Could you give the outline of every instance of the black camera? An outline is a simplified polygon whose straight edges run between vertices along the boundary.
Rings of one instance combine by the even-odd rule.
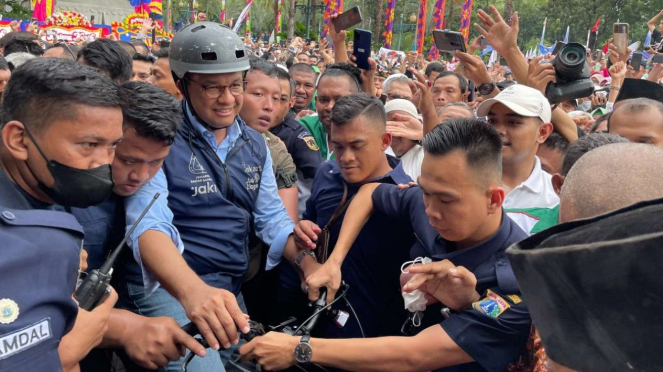
[[[588,64],[586,60],[586,50],[584,46],[578,43],[569,43],[560,49],[552,63],[556,73],[556,83],[550,83],[546,88],[546,97],[550,103],[555,104],[589,96],[594,92],[594,84],[590,78],[590,73]]]

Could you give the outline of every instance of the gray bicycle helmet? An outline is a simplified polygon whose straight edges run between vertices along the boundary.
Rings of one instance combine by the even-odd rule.
[[[197,22],[182,29],[173,37],[170,47],[170,67],[172,71],[178,78],[182,79],[186,73],[215,74],[245,71],[250,68],[249,59],[245,51],[244,44],[240,38],[234,31],[214,22]]]

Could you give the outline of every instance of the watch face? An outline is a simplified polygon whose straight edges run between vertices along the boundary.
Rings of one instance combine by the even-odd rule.
[[[299,343],[295,349],[294,354],[295,359],[300,363],[307,363],[311,360],[312,354],[312,349],[310,345],[306,343]]]

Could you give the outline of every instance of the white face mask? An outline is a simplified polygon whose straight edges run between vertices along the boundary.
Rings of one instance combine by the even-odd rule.
[[[418,327],[421,321],[421,316],[420,312],[423,312],[426,308],[427,300],[425,296],[424,292],[417,289],[410,293],[402,292],[402,297],[403,295],[405,309],[411,312],[416,313],[412,318],[414,325]],[[415,260],[406,262],[402,265],[401,270],[402,273],[407,273],[409,272],[404,268],[412,264],[427,264],[432,262],[432,259],[428,258],[417,257]]]
[[[578,105],[578,110],[582,111],[587,112],[591,109],[591,101],[585,101]]]

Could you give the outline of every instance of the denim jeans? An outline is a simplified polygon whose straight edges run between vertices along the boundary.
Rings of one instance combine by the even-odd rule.
[[[128,283],[121,283],[119,291],[120,299],[118,302],[119,306],[141,315],[151,317],[166,316],[171,317],[181,325],[186,324],[190,322],[182,305],[171,295],[164,289],[160,287],[153,293],[149,296],[145,296],[143,286],[136,285]],[[187,367],[187,371],[192,372],[225,372],[224,365],[230,358],[235,350],[243,343],[240,338],[240,343],[226,350],[222,350],[218,352],[210,348],[204,358],[195,357]],[[169,363],[165,368],[158,369],[159,371],[178,372],[182,371],[183,357],[178,361]],[[240,293],[237,299],[240,308],[245,314],[247,311],[243,298]]]

